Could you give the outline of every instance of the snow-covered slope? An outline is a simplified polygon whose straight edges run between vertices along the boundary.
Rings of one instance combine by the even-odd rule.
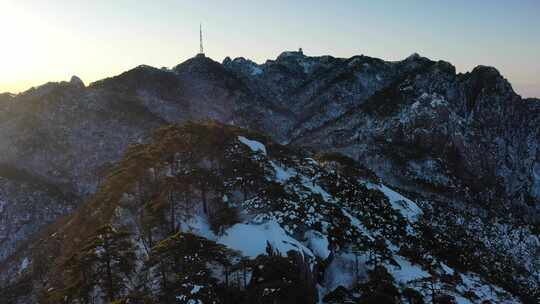
[[[361,301],[374,296],[390,296],[397,300],[411,297],[455,299],[459,303],[483,303],[486,299],[496,303],[521,303],[519,299],[492,282],[491,278],[457,263],[453,269],[446,258],[437,254],[434,241],[427,238],[423,223],[425,215],[416,203],[380,182],[370,171],[347,157],[333,154],[312,154],[280,145],[257,133],[215,123],[189,124],[161,128],[149,144],[132,147],[106,180],[97,194],[68,219],[52,226],[42,242],[35,243],[12,263],[9,272],[23,274],[5,278],[4,286],[15,286],[20,278],[29,280],[34,292],[12,296],[25,303],[66,297],[77,303],[88,296],[99,303],[109,296],[106,282],[99,280],[83,285],[70,285],[69,279],[84,267],[89,267],[86,276],[100,273],[100,265],[109,254],[116,257],[111,268],[129,266],[115,277],[114,299],[143,298],[153,303],[171,296],[183,303],[205,303],[207,297],[226,302],[233,293],[241,301],[277,301],[281,303],[337,303],[341,301]],[[108,247],[89,252],[86,248],[94,248],[96,236],[98,240],[121,237],[124,248],[133,248],[134,255]],[[194,258],[203,261],[197,273],[173,264],[167,269],[168,253],[179,259]],[[281,292],[288,288],[303,290],[293,302]],[[390,284],[396,294],[370,288],[374,285]],[[47,258],[36,259],[36,253],[47,249]],[[114,227],[106,235],[102,230],[108,225]],[[305,273],[298,278],[293,269]],[[99,259],[82,259],[88,255]],[[281,263],[291,265],[280,269]],[[177,278],[176,273],[186,277]]]

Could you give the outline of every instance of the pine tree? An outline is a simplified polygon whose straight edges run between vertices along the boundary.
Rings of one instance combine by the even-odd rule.
[[[67,303],[71,303],[73,300],[77,300],[85,304],[91,303],[91,295],[97,283],[97,279],[96,275],[93,271],[91,261],[87,255],[81,255],[80,253],[76,252],[68,259],[64,265],[66,272],[67,279],[65,280],[70,284],[63,290],[62,294]]]
[[[264,168],[260,166],[258,162],[251,159],[251,154],[247,155],[243,154],[235,154],[227,165],[231,167],[225,169],[225,176],[232,179],[234,186],[239,188],[243,195],[244,201],[248,199],[251,193],[264,183],[260,180],[265,176],[264,172]]]
[[[129,238],[130,234],[123,230],[118,230],[109,225],[104,225],[97,229],[95,233],[89,238],[81,249],[76,251],[63,263],[65,288],[58,290],[53,290],[46,295],[47,301],[53,303],[81,303],[86,304],[96,302],[92,295],[98,286],[104,293],[104,300],[108,302],[112,302],[123,293],[127,291],[127,282],[134,270],[135,256],[134,252],[135,250]]]
[[[369,245],[368,250],[370,258],[368,263],[376,267],[380,265],[385,261],[389,261],[392,259],[392,255],[391,251],[387,248],[385,239],[377,235],[373,240],[369,241]]]
[[[437,300],[441,295],[441,290],[439,282],[439,275],[437,271],[437,265],[436,261],[432,259],[427,259],[427,271],[429,274],[429,276],[420,278],[410,282],[415,286],[416,286],[430,295],[431,299],[431,303],[435,304]]]
[[[127,284],[135,268],[134,264],[136,259],[135,253],[135,249],[130,239],[130,233],[124,230],[116,229],[110,225],[104,225],[97,229],[96,233],[89,239],[81,254],[84,263],[92,266],[94,275],[97,279],[97,283],[105,293],[106,300],[110,302],[114,301],[121,293],[127,289]]]
[[[140,219],[143,238],[146,247],[146,251],[149,253],[150,249],[154,246],[154,231],[157,229],[165,230],[166,220],[164,214],[165,205],[162,201],[158,199],[154,199],[145,204],[144,205],[141,212],[141,219]]]
[[[390,304],[399,302],[400,294],[397,288],[396,288],[394,279],[384,266],[375,266],[375,268],[368,273],[368,281],[360,285],[360,289],[362,293],[362,299],[361,303],[371,303]]]
[[[153,248],[151,257],[149,261],[149,266],[155,269],[156,275],[161,282],[161,290],[160,301],[165,302],[189,303],[198,300],[211,303],[218,303],[218,296],[216,293],[217,280],[213,278],[208,267],[209,264],[214,263],[220,265],[226,269],[230,267],[231,262],[238,254],[229,250],[224,246],[199,236],[189,233],[184,233],[180,232],[160,242]]]
[[[317,295],[313,278],[309,264],[301,254],[291,250],[285,258],[269,244],[267,246],[267,254],[258,256],[253,262],[253,271],[251,280],[247,290],[247,303],[262,303],[267,304],[280,303],[284,304],[303,303],[315,303],[317,299]]]

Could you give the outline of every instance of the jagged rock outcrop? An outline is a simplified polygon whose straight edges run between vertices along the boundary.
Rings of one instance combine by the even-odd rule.
[[[84,83],[79,77],[74,75],[75,76],[72,76],[70,80],[70,84],[83,88],[85,87]]]
[[[401,80],[370,98],[363,104],[321,127],[302,132],[293,142],[304,145],[340,151],[356,157],[380,174],[396,184],[414,191],[419,183],[453,197],[459,193],[459,200],[475,200],[483,202],[498,200],[509,205],[528,205],[534,208],[538,203],[536,180],[534,169],[540,156],[538,147],[539,129],[535,124],[538,119],[537,104],[533,101],[521,100],[512,90],[508,82],[493,68],[479,67],[464,75],[457,75],[447,64],[431,63],[428,69]]]
[[[494,68],[481,66],[466,74],[456,74],[455,68],[447,62],[435,62],[415,54],[400,62],[388,62],[363,56],[341,59],[329,57],[308,57],[298,52],[289,52],[260,66],[242,58],[225,61],[224,65],[238,74],[256,91],[264,92],[285,105],[289,105],[296,118],[295,126],[288,130],[288,141],[306,146],[343,152],[360,160],[397,185],[414,190],[418,183],[447,192],[453,196],[467,188],[469,193],[460,193],[460,200],[480,200],[484,202],[497,198],[511,204],[535,206],[539,202],[536,169],[540,156],[538,146],[539,134],[537,104],[534,100],[523,100],[512,90],[511,86]]]

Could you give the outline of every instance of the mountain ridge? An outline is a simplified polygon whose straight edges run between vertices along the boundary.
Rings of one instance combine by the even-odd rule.
[[[42,214],[21,202],[29,188],[12,188],[12,178],[0,187],[1,200],[6,202],[0,210],[0,214],[7,231],[21,231],[0,244],[1,260],[6,259],[37,232],[60,216],[68,216],[76,206],[94,196],[104,183],[109,172],[131,146],[147,143],[152,137],[152,131],[162,126],[189,121],[201,122],[210,119],[268,134],[278,143],[298,146],[308,151],[339,152],[349,156],[379,176],[389,186],[416,199],[447,207],[435,212],[450,212],[460,219],[467,208],[480,219],[484,211],[495,214],[497,218],[527,230],[537,224],[540,208],[540,116],[538,99],[523,99],[513,91],[509,83],[495,68],[480,66],[465,74],[456,74],[455,66],[443,61],[433,61],[414,53],[403,61],[391,62],[365,56],[338,59],[330,56],[311,57],[299,52],[287,52],[260,65],[243,58],[226,59],[221,64],[209,58],[196,57],[169,69],[140,66],[119,75],[84,86],[80,80],[47,84],[16,95],[0,94],[0,162],[61,189],[61,197],[51,198],[36,190],[37,198],[52,202],[55,212]],[[35,215],[33,222],[21,221],[27,214]],[[490,218],[481,218],[487,223],[494,224]],[[439,225],[455,225],[450,220]],[[509,253],[512,246],[503,245]]]
[[[354,55],[350,57],[334,57],[331,55],[327,55],[309,56],[302,53],[299,57],[322,59],[341,60],[345,61],[354,59],[359,57],[363,57],[381,61],[384,62],[395,63],[413,59],[419,59],[432,61],[430,58],[421,56],[419,53],[414,53],[402,60],[386,61],[382,59],[365,55]],[[236,60],[249,62],[254,65],[259,66],[272,62],[279,61],[280,58],[289,57],[289,54],[299,54],[299,51],[284,51],[274,59],[268,59],[263,63],[257,63],[245,57],[236,57],[234,58],[227,56],[222,60],[221,65],[227,65]],[[49,84],[57,84],[65,82],[70,82],[75,77],[81,79],[77,76],[72,76],[69,81],[48,82],[44,84],[31,87],[28,89],[17,93],[5,92],[1,92],[0,96],[15,97],[26,92],[43,86]],[[145,67],[157,70],[172,70],[183,64],[181,63],[169,69],[165,67],[158,68],[150,65],[142,64],[125,72],[128,72],[140,68],[145,68]],[[463,71],[456,74],[470,74],[475,68],[488,68],[493,70],[500,75],[500,73],[495,66],[487,65],[477,65],[469,71]],[[111,76],[96,80],[88,84],[88,87],[102,82],[123,74],[125,71],[115,76]],[[438,60],[438,62],[446,63],[454,69],[456,68],[449,62],[444,60]],[[197,59],[197,57],[192,57],[183,61],[183,63]],[[540,97],[527,97],[526,99],[539,100]],[[220,63],[214,60],[209,57],[205,57],[206,60],[210,60],[215,63]]]

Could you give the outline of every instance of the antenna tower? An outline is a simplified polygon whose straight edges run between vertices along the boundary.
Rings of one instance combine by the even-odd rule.
[[[204,54],[203,43],[202,25],[201,23],[200,25],[200,54]]]

